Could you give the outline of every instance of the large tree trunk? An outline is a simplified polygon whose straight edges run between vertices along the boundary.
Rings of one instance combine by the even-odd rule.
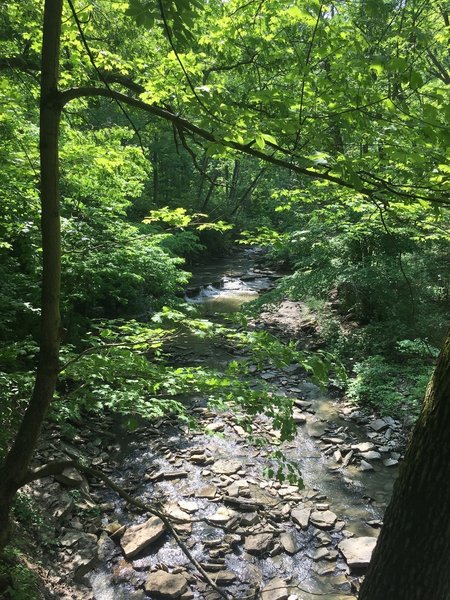
[[[366,577],[359,595],[359,600],[450,600],[450,520],[448,512],[450,508],[450,332],[442,350],[434,373],[427,390],[422,412],[414,430],[394,491],[393,496],[385,515],[383,527]]]
[[[58,100],[58,74],[62,0],[45,0],[41,73],[40,125],[41,197],[41,222],[43,259],[40,346],[39,360],[33,394],[13,444],[0,470],[0,549],[7,543],[9,535],[9,513],[15,494],[21,486],[29,467],[46,413],[54,393],[59,367],[60,325],[59,303],[61,262],[60,241],[58,144],[58,134],[61,109]]]

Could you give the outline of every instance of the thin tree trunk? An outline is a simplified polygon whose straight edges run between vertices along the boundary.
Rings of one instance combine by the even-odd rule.
[[[60,249],[59,180],[58,157],[58,134],[61,109],[58,100],[58,77],[62,0],[45,0],[41,73],[40,127],[41,189],[41,222],[43,261],[40,344],[39,360],[33,394],[12,446],[0,470],[0,549],[7,543],[9,534],[9,513],[15,494],[21,486],[29,467],[47,410],[54,394],[59,367],[60,321],[59,305],[61,264]]]
[[[219,176],[219,175],[218,171],[212,175],[212,177],[209,188],[202,205],[200,210],[203,212],[205,211],[216,187],[216,182]]]
[[[450,600],[450,520],[448,512],[450,505],[450,332],[442,350],[434,373],[427,390],[422,412],[414,430],[391,501],[385,515],[383,527],[366,577],[359,595],[359,600]]]

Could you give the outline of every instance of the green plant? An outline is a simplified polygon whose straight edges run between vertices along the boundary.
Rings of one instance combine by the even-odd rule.
[[[0,589],[0,594],[3,592],[2,598],[9,600],[40,600],[41,596],[38,585],[38,580],[36,574],[26,565],[24,556],[21,551],[14,547],[9,547],[4,553],[0,559],[0,584],[4,581],[4,589]]]
[[[349,380],[347,395],[349,398],[362,405],[369,406],[382,414],[400,417],[409,414],[417,415],[420,409],[427,383],[431,375],[432,367],[418,360],[405,363],[389,361],[381,355],[374,355],[355,365],[356,378]]]

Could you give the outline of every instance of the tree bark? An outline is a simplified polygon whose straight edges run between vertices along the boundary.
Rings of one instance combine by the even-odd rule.
[[[411,438],[393,495],[385,515],[384,524],[359,596],[359,600],[450,600],[450,519],[448,514],[450,500],[450,331],[438,360],[436,368],[427,390],[422,411]]]
[[[57,86],[58,80],[62,0],[46,0],[44,14],[40,107],[40,157],[41,179],[41,223],[43,262],[41,301],[40,351],[35,383],[32,396],[14,441],[0,469],[0,550],[8,542],[9,532],[9,512],[16,493],[21,486],[27,473],[40,433],[43,422],[54,393],[59,367],[60,325],[59,303],[61,266],[59,198],[58,139],[60,116],[61,112]]]

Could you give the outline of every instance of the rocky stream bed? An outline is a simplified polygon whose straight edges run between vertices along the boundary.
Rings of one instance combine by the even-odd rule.
[[[45,511],[49,536],[58,541],[44,577],[49,598],[77,598],[101,600],[190,599],[214,600],[219,598],[275,600],[354,599],[373,550],[405,444],[404,425],[394,419],[365,414],[343,400],[333,399],[305,378],[305,372],[295,363],[279,370],[268,364],[262,370],[252,363],[248,368],[255,383],[262,380],[272,384],[277,391],[294,398],[297,434],[294,440],[278,445],[278,433],[264,417],[254,419],[254,432],[267,439],[266,447],[254,447],[232,413],[213,411],[200,399],[191,408],[202,427],[191,431],[186,425],[166,419],[144,424],[130,433],[114,415],[105,416],[102,423],[84,422],[75,436],[60,443],[57,430],[48,429],[46,443],[39,455],[40,464],[60,456],[81,459],[104,472],[131,494],[165,514],[188,550],[222,592],[212,589],[181,549],[161,519],[126,503],[94,476],[88,479],[72,467],[56,478],[47,478],[28,487]],[[232,310],[276,279],[271,273],[259,272],[252,263],[234,264],[222,275],[222,285],[191,288],[191,301],[224,302],[223,310]],[[285,301],[276,309],[262,314],[257,324],[292,335],[311,328],[311,318],[300,304]],[[274,467],[272,452],[276,448],[299,467],[304,483],[304,488],[267,477],[267,467]],[[213,346],[189,347],[180,350],[178,360],[217,364],[235,358],[231,350]]]

